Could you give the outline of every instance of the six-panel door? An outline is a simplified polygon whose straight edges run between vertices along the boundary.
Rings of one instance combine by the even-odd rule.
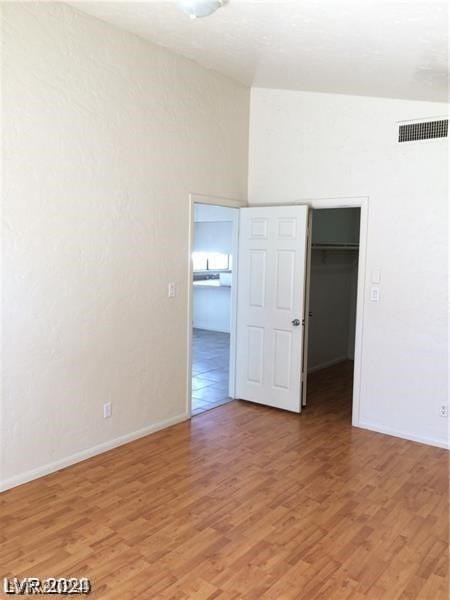
[[[236,395],[239,398],[296,412],[301,412],[301,381],[303,330],[302,324],[304,305],[307,218],[308,210],[306,206],[267,207],[245,208],[240,210],[239,249],[236,368]]]

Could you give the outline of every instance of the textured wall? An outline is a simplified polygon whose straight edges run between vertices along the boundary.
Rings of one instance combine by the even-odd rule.
[[[448,441],[448,421],[439,416],[440,404],[448,402],[447,391],[447,271],[448,219],[447,192],[448,172],[446,139],[400,144],[396,142],[398,121],[446,115],[448,106],[444,104],[262,89],[252,89],[249,170],[249,203],[291,202],[306,198],[369,196],[369,218],[363,332],[363,345],[360,399],[360,419],[363,426],[444,446]],[[370,272],[377,267],[381,268],[381,298],[379,303],[369,302]]]
[[[148,430],[184,418],[186,407],[186,322],[188,222],[188,192],[245,197],[247,184],[248,90],[216,74],[60,3],[3,3],[3,125],[4,157],[3,354],[4,358],[2,430],[4,486],[13,484],[128,438],[143,429]],[[167,282],[178,282],[178,298],[167,299]],[[112,401],[113,417],[103,420],[102,406]]]

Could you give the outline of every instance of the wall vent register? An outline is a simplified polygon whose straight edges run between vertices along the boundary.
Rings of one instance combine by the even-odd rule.
[[[430,139],[448,137],[448,119],[441,119],[443,120],[438,120],[423,122],[419,122],[401,125],[399,127],[399,131],[398,142],[407,142]]]

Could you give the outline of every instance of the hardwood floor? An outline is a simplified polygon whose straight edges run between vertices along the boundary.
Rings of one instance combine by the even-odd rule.
[[[350,426],[351,365],[344,364],[310,376],[309,408],[300,416],[236,401],[207,412],[187,422],[139,440],[46,477],[1,494],[1,576],[84,576],[92,579],[93,597],[110,600],[174,598],[213,599],[403,599],[448,600],[448,455],[446,451],[354,428]]]

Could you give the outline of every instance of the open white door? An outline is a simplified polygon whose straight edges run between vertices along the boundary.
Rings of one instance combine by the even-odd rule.
[[[303,343],[303,325],[305,294],[305,269],[307,245],[308,206],[278,206],[240,209],[237,327],[236,370],[236,397],[247,400],[295,412],[301,412],[301,383]]]

